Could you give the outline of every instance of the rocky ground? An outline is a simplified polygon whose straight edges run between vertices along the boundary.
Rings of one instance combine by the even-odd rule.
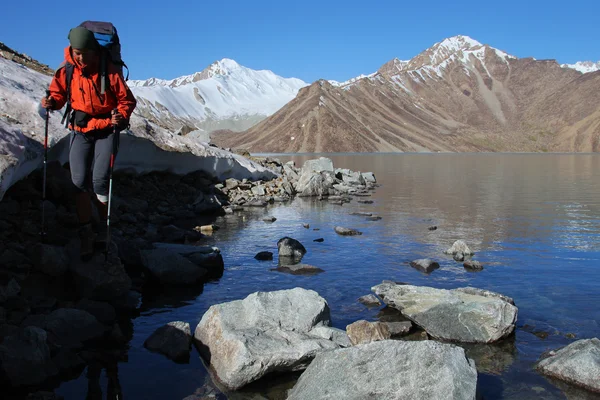
[[[224,267],[219,248],[198,245],[204,234],[218,227],[213,225],[216,216],[290,200],[295,196],[313,196],[322,200],[341,204],[362,199],[378,186],[373,174],[334,168],[329,158],[310,159],[301,167],[267,158],[253,159],[279,174],[273,181],[219,180],[199,171],[183,176],[164,173],[150,173],[142,175],[116,174],[111,222],[112,243],[107,257],[100,247],[93,259],[83,262],[78,255],[77,222],[68,167],[53,164],[48,167],[47,198],[44,208],[46,234],[41,236],[41,174],[39,170],[10,188],[0,204],[0,383],[10,399],[55,399],[52,389],[63,380],[74,379],[86,369],[92,392],[102,369],[106,370],[112,392],[119,392],[118,363],[127,357],[126,346],[133,333],[131,318],[136,315],[144,291],[195,286],[222,276]],[[379,321],[356,321],[342,330],[331,327],[328,302],[316,292],[299,288],[251,294],[244,299],[211,306],[195,328],[183,321],[174,321],[160,328],[145,341],[144,346],[179,363],[187,363],[194,345],[209,367],[212,383],[185,400],[214,399],[225,393],[232,398],[244,387],[274,373],[303,374],[287,394],[289,398],[316,399],[346,394],[359,398],[373,397],[396,398],[394,393],[427,393],[427,397],[475,398],[478,371],[489,371],[485,359],[496,357],[477,353],[482,349],[457,346],[451,342],[476,346],[505,342],[513,336],[518,310],[512,298],[476,288],[443,290],[385,281],[357,300],[368,306],[384,306]],[[545,356],[538,368],[542,373],[593,391],[597,389],[593,375],[597,368],[598,339]],[[278,267],[285,273],[319,274],[319,268],[300,263],[306,250],[299,241],[285,236],[278,241],[278,257],[289,262]],[[482,267],[469,259],[474,253],[460,240],[445,252],[470,270],[479,271]],[[424,273],[432,273],[439,265],[430,259],[412,261],[411,265]],[[360,235],[358,231],[335,226],[338,235]],[[574,372],[567,367],[574,360],[585,366]],[[256,256],[267,260],[274,255],[262,253]]]

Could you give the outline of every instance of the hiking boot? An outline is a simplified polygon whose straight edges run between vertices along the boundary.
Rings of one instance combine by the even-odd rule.
[[[80,256],[82,260],[86,261],[90,259],[93,254],[94,250],[94,243],[96,235],[93,231],[91,223],[88,223],[80,227],[78,234],[80,239]]]

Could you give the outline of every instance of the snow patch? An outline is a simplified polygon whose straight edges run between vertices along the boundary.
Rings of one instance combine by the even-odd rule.
[[[596,62],[596,63],[589,61],[582,61],[584,62],[579,61],[581,62],[577,62],[574,64],[561,64],[561,67],[566,68],[570,68],[578,71],[584,74],[594,72],[600,70],[600,61]]]

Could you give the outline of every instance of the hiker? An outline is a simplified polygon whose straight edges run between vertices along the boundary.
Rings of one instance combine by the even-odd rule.
[[[79,235],[81,242],[81,257],[85,259],[92,256],[95,241],[103,241],[103,230],[94,231],[92,224],[92,201],[96,207],[101,220],[106,222],[108,209],[110,162],[114,139],[118,140],[119,132],[128,127],[130,118],[136,105],[136,99],[126,83],[121,70],[112,63],[101,63],[101,48],[93,33],[84,27],[79,26],[70,30],[68,37],[70,44],[64,50],[65,61],[56,72],[49,87],[50,95],[41,100],[42,107],[52,110],[59,110],[70,100],[71,112],[68,127],[71,131],[69,158],[71,177],[76,190],[75,203],[78,219],[80,224]],[[67,83],[67,69],[65,65],[73,64],[71,81]],[[101,64],[106,65],[106,85],[101,77]],[[105,93],[101,94],[100,85],[105,88]],[[112,109],[117,109],[117,113],[111,114]]]

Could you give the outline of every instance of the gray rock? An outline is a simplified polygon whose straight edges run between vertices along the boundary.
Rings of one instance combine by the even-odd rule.
[[[266,191],[264,185],[258,185],[252,187],[251,192],[255,195],[259,196],[263,196],[266,195]]]
[[[210,365],[220,381],[229,389],[235,390],[272,372],[303,370],[318,352],[339,348],[338,344],[332,341],[316,337],[309,332],[317,326],[330,326],[330,311],[326,301],[314,291],[298,288],[293,289],[270,292],[256,292],[241,300],[214,305],[204,314],[195,331],[195,338],[200,342],[199,349],[206,358],[210,353]]]
[[[271,217],[273,216],[265,218],[262,220],[265,222],[271,223],[276,221],[278,219],[275,217]]]
[[[499,297],[471,294],[457,289],[453,290],[446,290],[408,285],[399,285],[392,283],[386,282],[373,287],[372,290],[390,306],[400,310],[403,315],[427,331],[429,335],[439,339],[471,343],[491,343],[508,336],[514,331],[518,310],[515,306]]]
[[[12,386],[38,385],[59,372],[56,367],[52,362],[50,356],[50,350],[46,342],[47,338],[47,334],[44,330],[37,327],[27,327],[6,338],[0,345],[0,368],[2,368]]]
[[[239,181],[233,178],[229,178],[225,180],[225,185],[227,189],[231,190],[237,188],[239,185]]]
[[[347,236],[362,235],[362,232],[359,231],[355,229],[348,228],[337,226],[333,228],[335,232],[341,235]]]
[[[295,264],[291,265],[281,265],[278,267],[271,270],[287,273],[294,275],[312,275],[324,272],[324,270],[320,268],[311,265],[305,264]]]
[[[378,221],[382,219],[382,217],[380,216],[372,216],[364,218],[368,221]]]
[[[401,336],[402,336],[409,333],[412,328],[412,323],[409,321],[402,321],[400,322],[384,322],[387,326],[390,333],[392,337]]]
[[[358,300],[359,302],[365,305],[370,306],[377,306],[382,305],[380,301],[377,297],[372,294],[367,294],[369,295],[361,296]]]
[[[291,257],[299,261],[307,252],[305,248],[298,240],[292,238],[286,237],[282,237],[277,243],[279,256],[287,257]]]
[[[464,350],[457,346],[430,341],[412,342],[407,341],[385,340],[349,348],[326,352],[317,355],[289,393],[288,400],[314,400],[337,399],[352,400],[375,399],[437,399],[474,400],[476,395],[477,373],[473,360],[467,359]]]
[[[331,159],[324,157],[319,157],[321,158],[304,161],[306,162],[303,165],[301,173],[303,174],[306,172],[315,172],[328,171],[333,172],[334,170],[333,163]]]
[[[365,180],[360,172],[353,172],[351,170],[349,174],[342,174],[342,181],[347,184],[355,186],[361,185],[365,185]]]
[[[365,204],[372,204],[375,202],[372,200],[357,200],[358,203]]]
[[[412,267],[422,272],[426,273],[430,273],[436,269],[440,267],[438,263],[433,261],[429,259],[417,259],[419,260],[415,260],[410,263],[411,267]]]
[[[335,191],[333,187],[336,181],[333,172],[323,171],[325,172],[303,172],[296,184],[295,188],[299,197],[322,196],[326,196],[330,194],[330,190]]]
[[[292,166],[285,164],[284,163],[283,170],[284,168],[284,173],[288,178],[290,180],[297,180],[299,177],[298,173],[296,171]]]
[[[171,360],[184,363],[189,362],[192,340],[191,332],[189,323],[180,321],[175,321],[167,324],[159,328],[144,342],[144,346],[150,350],[164,354]]]
[[[54,246],[39,243],[32,247],[32,259],[35,269],[41,272],[54,277],[61,276],[69,269],[70,260],[67,252],[64,247]]]
[[[464,262],[463,266],[466,270],[475,271],[480,271],[484,269],[483,265],[478,261],[472,260],[466,260],[468,261]]]
[[[143,266],[148,269],[153,276],[162,283],[173,285],[191,285],[203,279],[207,274],[207,270],[198,266],[183,256],[166,248],[156,248],[158,249],[143,250],[141,252]]]
[[[372,172],[366,172],[362,173],[362,177],[366,183],[376,183],[376,179],[375,176]]]
[[[346,332],[346,331],[337,328],[326,326],[317,326],[310,331],[309,334],[317,337],[325,339],[330,340],[336,343],[341,347],[348,347],[352,346],[352,344]]]
[[[596,338],[590,338],[576,341],[561,349],[550,352],[537,363],[535,368],[543,374],[581,387],[594,392],[600,393],[600,339]]]
[[[463,253],[464,256],[470,256],[474,255],[474,254],[463,240],[458,240],[456,241],[455,241],[451,248],[450,248],[444,252],[447,254],[453,255],[459,253]]]
[[[357,345],[364,344],[376,341],[385,340],[389,339],[391,335],[387,325],[382,322],[369,322],[365,320],[359,320],[347,326],[346,329],[347,334],[352,344]]]

